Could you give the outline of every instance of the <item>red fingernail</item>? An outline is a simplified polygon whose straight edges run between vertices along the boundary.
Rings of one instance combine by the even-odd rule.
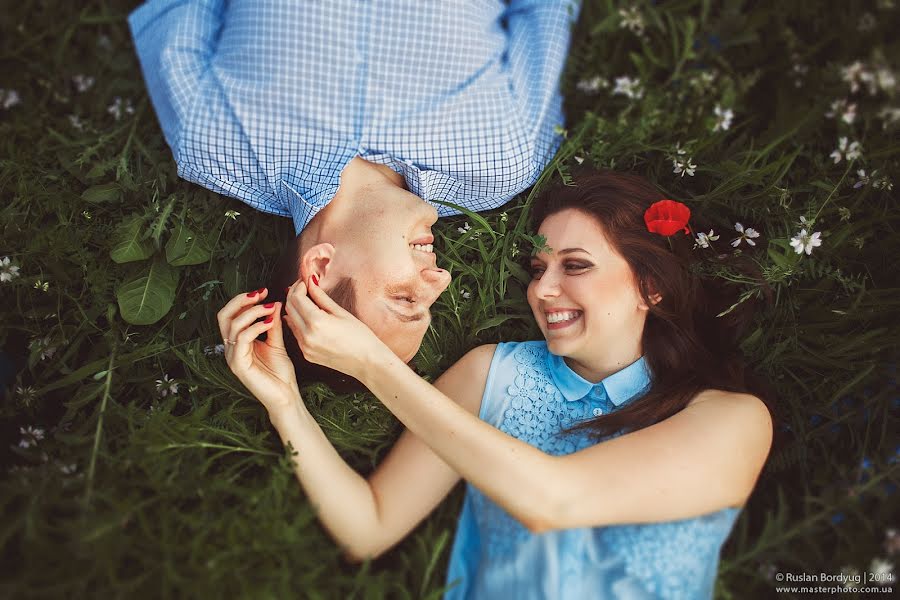
[[[290,289],[291,288],[288,287],[284,288],[285,293],[288,293]]]
[[[264,292],[266,288],[264,287],[257,290],[257,292],[261,294],[262,293]]]
[[[263,305],[265,309],[266,308],[270,308],[274,307],[275,303],[273,302],[271,303],[267,303]]]
[[[253,297],[259,292],[255,291],[254,291],[247,294],[248,297]]]
[[[313,284],[318,286],[319,283],[318,278],[314,273],[311,277]]]
[[[263,322],[267,324],[272,322],[274,317],[272,316],[268,316]]]

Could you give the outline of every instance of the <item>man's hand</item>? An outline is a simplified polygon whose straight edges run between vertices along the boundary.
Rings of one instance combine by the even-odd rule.
[[[307,361],[318,364],[343,372],[365,383],[362,379],[366,370],[366,362],[377,356],[382,352],[391,353],[387,346],[374,334],[370,328],[336,303],[315,282],[308,285],[298,280],[288,291],[285,321],[291,329]]]
[[[246,387],[266,408],[270,416],[284,410],[300,400],[300,394],[293,363],[286,352],[282,335],[281,302],[276,302],[263,305],[256,304],[268,294],[264,288],[247,294],[242,293],[229,301],[217,314],[218,323],[224,340],[237,341],[236,345],[225,341],[225,358],[230,369]],[[267,332],[266,342],[255,340],[262,332]],[[254,322],[264,316],[268,317],[267,321]]]

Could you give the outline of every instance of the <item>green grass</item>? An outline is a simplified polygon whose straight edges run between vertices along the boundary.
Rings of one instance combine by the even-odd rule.
[[[376,562],[359,567],[345,564],[304,497],[264,410],[229,371],[220,355],[203,351],[221,342],[214,314],[232,295],[261,285],[293,231],[291,220],[264,214],[179,179],[148,100],[124,19],[135,2],[25,2],[0,11],[0,89],[17,91],[21,102],[0,112],[0,255],[19,267],[18,277],[0,283],[0,344],[16,364],[0,412],[4,477],[0,487],[4,571],[0,594],[12,598],[57,597],[437,598],[443,584],[462,486],[401,544]],[[773,307],[760,313],[741,347],[779,392],[782,439],[722,554],[717,598],[758,598],[774,594],[765,570],[834,574],[848,566],[867,572],[874,557],[888,558],[884,530],[896,523],[898,395],[896,373],[900,304],[897,190],[886,187],[898,174],[898,94],[884,74],[898,71],[897,2],[711,2],[684,0],[641,5],[643,36],[624,28],[615,2],[586,3],[563,81],[568,117],[565,143],[535,189],[569,179],[578,163],[638,171],[712,224],[720,239],[699,252],[749,252],[775,292]],[[434,320],[415,365],[431,380],[468,349],[481,343],[539,338],[523,296],[526,278],[519,263],[529,244],[524,196],[478,221],[464,215],[439,222],[436,247],[454,282],[433,308]],[[341,396],[315,385],[304,390],[304,400],[343,457],[364,475],[373,470],[403,428],[371,395]],[[810,255],[797,255],[790,245],[804,216],[823,239]],[[881,75],[852,93],[840,70],[857,60]],[[836,163],[830,156],[842,135],[861,144],[861,156]],[[638,100],[612,93],[616,76],[641,80],[644,92]],[[757,230],[756,246],[731,247],[735,221]],[[834,99],[858,104],[853,123],[826,116]],[[758,284],[719,272],[734,283],[735,298],[754,298]],[[735,114],[729,129],[714,131],[716,104]],[[673,173],[673,157],[697,164],[693,176]],[[177,392],[161,396],[155,381],[166,375],[178,384]],[[71,77],[93,76],[92,87],[80,92]],[[121,97],[119,119],[107,110]],[[39,427],[41,440],[19,430]],[[859,168],[871,178],[860,186]]]

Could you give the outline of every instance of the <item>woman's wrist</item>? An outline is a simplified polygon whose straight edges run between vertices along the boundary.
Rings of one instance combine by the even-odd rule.
[[[281,423],[304,416],[304,413],[308,412],[298,389],[294,393],[290,401],[280,406],[269,409],[267,411],[270,421],[277,429]]]

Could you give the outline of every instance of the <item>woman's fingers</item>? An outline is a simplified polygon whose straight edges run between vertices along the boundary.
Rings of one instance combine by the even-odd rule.
[[[276,302],[274,307],[272,328],[268,333],[266,343],[271,346],[277,348],[284,348],[284,346],[281,313],[282,303]]]
[[[228,333],[225,337],[229,339],[235,339],[235,335],[238,334],[255,321],[261,317],[268,315],[277,309],[277,303],[272,303],[270,308],[265,305],[257,305],[246,309],[231,321],[230,325],[227,325]]]
[[[262,321],[249,326],[238,333],[236,338],[237,344],[234,345],[236,356],[244,356],[250,354],[253,343],[259,335],[268,330],[274,325],[274,320],[269,322]]]
[[[313,283],[307,289],[309,296],[320,309],[322,309],[331,314],[338,315],[346,311],[332,299],[330,297],[320,286]]]
[[[238,295],[231,299],[217,314],[217,319],[223,338],[229,339],[230,325],[235,317],[248,307],[256,304],[267,296],[268,291],[265,287],[260,289]]]

